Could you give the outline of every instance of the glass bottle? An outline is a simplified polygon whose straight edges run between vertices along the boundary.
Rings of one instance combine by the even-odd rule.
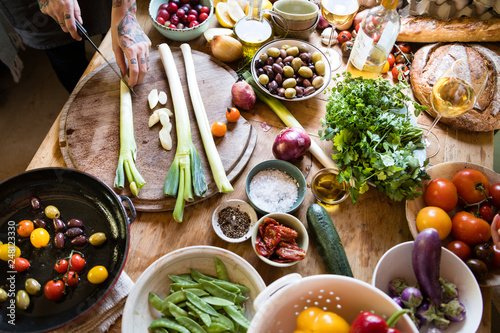
[[[347,70],[354,76],[362,76],[366,78],[374,78],[378,77],[393,47],[399,33],[401,24],[399,15],[396,10],[399,0],[382,0],[381,5],[373,8],[367,13],[361,24],[350,56],[348,61]]]

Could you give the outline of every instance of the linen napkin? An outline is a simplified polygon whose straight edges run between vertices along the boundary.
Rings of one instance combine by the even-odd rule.
[[[62,333],[77,332],[81,333],[94,332],[106,332],[109,330],[110,326],[114,324],[118,318],[122,315],[126,299],[134,284],[128,275],[123,271],[114,287],[109,293],[98,305],[82,318],[59,330],[55,331],[57,333]]]

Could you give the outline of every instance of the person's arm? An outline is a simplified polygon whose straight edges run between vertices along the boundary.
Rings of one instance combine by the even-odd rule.
[[[81,13],[79,5],[76,0],[38,0],[38,2],[41,12],[52,17],[60,26],[63,31],[71,34],[74,39],[80,41],[81,37],[78,33],[75,23],[75,19],[82,23]]]
[[[492,222],[491,227],[491,231],[493,243],[498,247],[500,247],[500,215],[496,214]]]
[[[142,29],[136,19],[136,0],[112,0],[113,4],[111,22],[111,27],[113,50],[115,54],[116,61],[123,75],[127,75],[127,66],[128,70],[129,80],[128,84],[132,87],[142,82],[149,68],[149,51],[151,46],[151,42]]]

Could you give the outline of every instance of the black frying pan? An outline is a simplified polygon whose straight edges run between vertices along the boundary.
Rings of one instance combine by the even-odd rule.
[[[29,240],[16,236],[16,244],[22,251],[21,256],[29,260],[32,266],[26,271],[12,274],[6,262],[0,260],[0,286],[10,293],[15,285],[16,290],[23,289],[26,278],[35,278],[41,285],[41,292],[35,296],[30,296],[31,304],[27,310],[9,309],[11,298],[0,304],[0,332],[43,332],[55,329],[73,321],[93,308],[113,287],[121,273],[127,257],[129,242],[129,224],[136,218],[135,210],[129,198],[117,195],[104,183],[89,174],[70,168],[43,168],[25,172],[0,183],[0,241],[7,243],[10,221],[18,222],[24,219],[44,218],[51,237],[48,247],[38,249],[34,248]],[[74,248],[67,240],[64,249],[57,249],[53,244],[54,230],[51,220],[45,217],[43,211],[33,212],[29,201],[32,196],[37,196],[44,207],[50,204],[56,206],[65,222],[72,218],[77,218],[83,221],[85,226],[85,233],[88,237],[95,232],[105,232],[107,240],[100,248],[88,244],[83,248]],[[43,288],[46,282],[64,274],[58,274],[53,268],[56,260],[68,256],[72,249],[80,250],[86,258],[86,266],[80,273],[80,282],[75,286],[67,288],[67,294],[59,301],[49,301],[43,294]],[[110,274],[104,283],[95,285],[87,281],[87,273],[94,265],[104,265]],[[127,201],[131,217],[128,216],[122,202]],[[15,318],[15,325],[9,322],[10,318]],[[9,281],[15,281],[13,286]],[[14,313],[11,317],[6,315]]]

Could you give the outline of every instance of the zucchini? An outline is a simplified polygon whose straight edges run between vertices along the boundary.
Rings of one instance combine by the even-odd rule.
[[[319,252],[329,274],[343,275],[346,276],[353,277],[352,271],[340,238],[329,214],[321,205],[314,203],[309,206],[306,214],[309,230],[318,247]]]

